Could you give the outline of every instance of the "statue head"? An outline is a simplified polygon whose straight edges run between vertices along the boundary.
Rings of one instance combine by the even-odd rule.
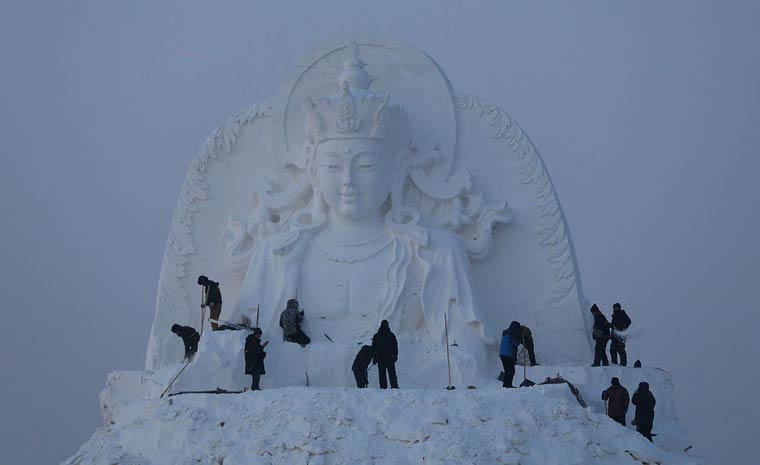
[[[380,214],[386,209],[401,209],[401,191],[409,171],[408,159],[413,150],[408,116],[400,103],[391,101],[388,93],[375,93],[369,90],[372,79],[364,69],[366,65],[354,50],[354,56],[345,62],[342,72],[338,78],[339,92],[335,95],[308,100],[304,108],[306,132],[305,154],[307,168],[315,198],[315,215],[321,215],[326,208],[344,220],[361,221],[371,216]]]

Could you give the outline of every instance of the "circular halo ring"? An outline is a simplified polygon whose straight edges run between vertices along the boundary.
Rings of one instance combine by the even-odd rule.
[[[452,87],[447,77],[432,58],[403,40],[382,34],[366,33],[336,37],[323,43],[285,84],[282,93],[285,97],[282,107],[283,136],[286,152],[294,156],[299,153],[304,142],[304,127],[302,106],[307,97],[329,96],[338,93],[336,79],[343,68],[343,63],[352,56],[350,41],[357,42],[360,58],[367,63],[366,69],[374,79],[371,90],[378,93],[389,92],[393,100],[401,102],[409,116],[415,145],[421,153],[425,153],[437,145],[441,156],[440,162],[430,174],[435,177],[445,177],[449,174],[456,150],[456,119]]]

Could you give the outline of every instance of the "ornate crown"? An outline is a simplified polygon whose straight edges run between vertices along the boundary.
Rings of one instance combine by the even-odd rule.
[[[307,149],[315,150],[319,143],[331,139],[374,139],[383,141],[395,152],[400,152],[404,155],[408,153],[411,147],[411,134],[408,116],[399,102],[391,101],[388,93],[373,93],[369,88],[374,79],[364,69],[367,64],[359,58],[357,44],[352,42],[352,58],[345,61],[342,71],[337,79],[340,92],[332,96],[313,98],[309,98],[304,106]]]

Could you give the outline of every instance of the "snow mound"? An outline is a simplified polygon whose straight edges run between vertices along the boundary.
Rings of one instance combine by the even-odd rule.
[[[697,464],[702,462],[683,453],[669,452],[649,442],[637,433],[588,408],[581,408],[566,385],[548,385],[519,389],[437,390],[427,389],[392,390],[294,387],[226,395],[196,394],[179,395],[170,398],[134,400],[121,407],[108,425],[98,430],[65,465],[113,464],[132,465],[201,463],[218,465],[339,464],[616,464]]]

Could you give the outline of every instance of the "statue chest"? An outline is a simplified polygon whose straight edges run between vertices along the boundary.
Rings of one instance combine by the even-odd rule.
[[[388,270],[393,259],[392,249],[388,244],[376,250],[369,249],[360,251],[352,257],[347,254],[340,255],[340,250],[336,251],[313,245],[307,251],[301,268],[298,289],[299,300],[308,311],[311,317],[326,320],[338,320],[347,319],[376,323],[376,316],[380,311],[380,306],[388,278]]]

